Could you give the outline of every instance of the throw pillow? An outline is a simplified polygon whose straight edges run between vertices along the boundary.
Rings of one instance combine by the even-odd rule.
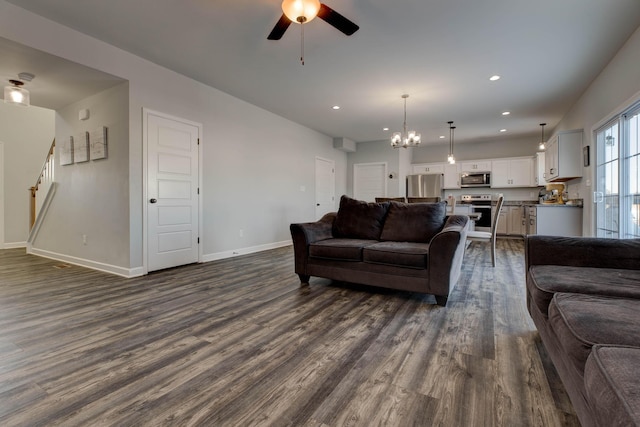
[[[431,240],[433,236],[441,230],[444,224],[446,215],[446,201],[436,203],[418,203],[408,204],[395,202],[391,202],[389,209],[381,235],[380,240],[406,242],[418,242],[427,243]]]
[[[347,196],[343,195],[340,200],[340,204],[334,224],[334,236],[337,237],[362,239],[377,240],[380,236],[389,204],[389,202],[375,203],[370,203],[353,199]]]

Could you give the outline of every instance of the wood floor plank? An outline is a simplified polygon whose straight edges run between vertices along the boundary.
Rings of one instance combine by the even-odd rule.
[[[392,425],[521,426],[576,426],[580,425],[526,311],[524,292],[524,248],[521,240],[498,241],[498,266],[492,268],[488,246],[475,241],[467,249],[460,279],[445,309],[434,304],[434,297],[312,278],[310,285],[301,287],[293,269],[293,254],[291,246],[235,258],[165,270],[134,279],[125,279],[71,265],[59,268],[62,263],[29,255],[18,249],[0,251],[0,424],[4,426],[308,426],[312,427]]]

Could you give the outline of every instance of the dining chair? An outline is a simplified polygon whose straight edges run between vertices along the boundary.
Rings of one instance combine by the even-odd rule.
[[[496,241],[497,227],[498,221],[500,217],[500,211],[502,207],[503,203],[503,197],[501,196],[498,200],[494,214],[491,228],[491,232],[477,231],[468,231],[467,236],[467,240],[472,241],[479,241],[490,242],[491,246],[491,252],[492,264],[494,268],[496,265]]]
[[[455,210],[456,200],[454,197],[447,197],[446,201],[447,203],[446,210],[446,214],[449,215],[453,215],[455,214]]]
[[[375,197],[375,202],[378,203],[388,201],[406,202],[404,197]]]
[[[441,201],[441,197],[408,197],[407,199],[408,203],[436,203]]]

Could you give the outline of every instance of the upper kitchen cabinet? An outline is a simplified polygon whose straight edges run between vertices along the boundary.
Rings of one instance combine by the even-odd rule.
[[[458,170],[462,173],[467,172],[491,172],[491,160],[481,160],[479,161],[473,161],[461,162]]]
[[[547,184],[546,178],[545,163],[545,152],[537,152],[534,161],[534,180],[536,186],[543,186]]]
[[[583,130],[572,130],[558,133],[548,141],[545,153],[545,170],[547,177],[547,181],[565,181],[576,178],[582,177],[582,146]]]
[[[444,169],[445,163],[434,163],[432,164],[416,164],[412,165],[412,174],[444,174]]]
[[[444,189],[457,189],[461,188],[460,185],[460,179],[459,164],[454,164],[444,163]]]
[[[492,178],[491,187],[494,188],[523,187],[529,187],[535,185],[533,181],[534,159],[528,157],[526,158],[500,159],[492,161],[491,169],[492,173],[491,180]]]

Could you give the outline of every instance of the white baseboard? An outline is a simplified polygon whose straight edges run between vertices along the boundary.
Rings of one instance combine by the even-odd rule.
[[[276,242],[267,244],[250,247],[243,248],[227,251],[203,255],[202,262],[207,262],[229,258],[245,255],[278,248],[292,245],[292,241],[288,240],[286,241]]]
[[[11,242],[9,243],[4,243],[3,248],[4,249],[27,248],[27,242]]]
[[[133,268],[127,268],[116,266],[94,261],[48,251],[31,247],[27,249],[27,253],[80,266],[128,278],[138,277],[143,275],[143,267]]]

